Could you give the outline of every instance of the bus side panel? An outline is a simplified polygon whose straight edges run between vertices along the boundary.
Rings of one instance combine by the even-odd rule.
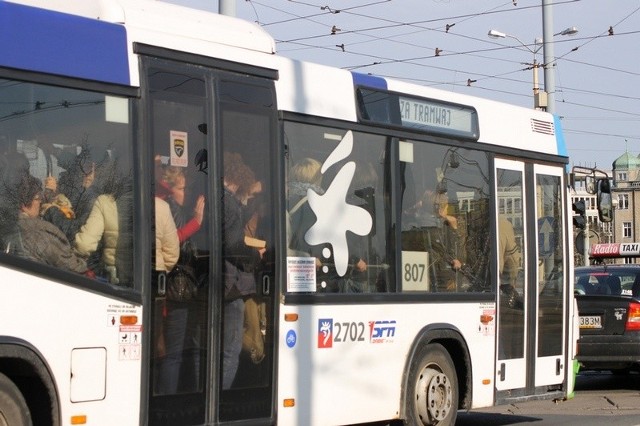
[[[495,303],[460,303],[433,304],[338,306],[319,305],[313,306],[281,306],[281,314],[298,313],[298,322],[282,322],[280,331],[278,381],[278,422],[283,425],[346,424],[397,418],[400,413],[403,374],[412,345],[422,329],[432,322],[442,323],[441,318],[448,318],[452,329],[457,328],[466,342],[472,361],[473,408],[491,406],[494,402],[493,384],[495,347]],[[295,407],[283,408],[283,399],[295,398]],[[492,322],[483,325],[480,318],[484,315],[492,316]],[[483,379],[489,379],[490,384],[482,385]],[[403,312],[395,317],[390,312]],[[452,312],[465,313],[456,316]]]
[[[53,374],[61,406],[61,424],[70,424],[71,416],[86,415],[88,424],[121,425],[139,425],[140,413],[142,318],[142,308],[92,293],[0,266],[0,274],[3,278],[0,299],[0,336],[22,340],[39,352]],[[120,324],[121,315],[137,315],[138,323],[125,326]]]
[[[281,110],[325,117],[336,118],[349,121],[357,121],[356,104],[354,100],[354,91],[352,74],[346,71],[320,65],[287,60],[283,60],[278,66],[282,78],[276,81],[276,87],[278,107]]]

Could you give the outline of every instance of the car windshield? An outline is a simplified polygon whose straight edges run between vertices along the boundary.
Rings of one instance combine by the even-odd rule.
[[[590,268],[578,268],[575,272],[575,277],[574,290],[575,294],[588,295],[616,295],[637,296],[640,292],[640,268],[625,269],[619,268],[592,267]]]

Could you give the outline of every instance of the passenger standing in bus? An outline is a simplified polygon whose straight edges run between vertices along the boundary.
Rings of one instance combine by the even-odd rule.
[[[173,268],[177,262],[179,257],[179,241],[176,226],[171,214],[170,208],[167,202],[157,197],[154,197],[155,207],[155,271],[159,274],[165,274]],[[162,328],[162,322],[158,318],[153,318],[156,324],[154,337],[155,347],[154,357],[159,358],[163,358],[166,353],[164,335],[164,331]],[[156,313],[157,317],[164,314],[162,311]]]
[[[116,163],[107,155],[96,167],[96,163],[91,160],[88,154],[89,149],[84,149],[71,165],[67,165],[68,169],[60,174],[59,182],[54,176],[48,176],[45,180],[44,202],[42,208],[41,214],[44,219],[54,224],[64,232],[69,241],[73,243],[79,230],[89,219],[90,214],[94,209],[97,198],[102,194],[115,195],[115,185],[121,186],[123,178],[116,175]],[[83,253],[89,265],[96,273],[101,274],[103,265],[98,265],[101,261],[101,254],[96,252],[97,247],[92,248],[91,253],[95,253],[90,259],[88,253]],[[110,204],[113,202],[102,199],[100,204]],[[101,235],[97,235],[99,242]]]
[[[154,198],[155,206],[155,238],[156,244],[155,253],[155,271],[168,272],[174,267],[178,260],[180,247],[177,231],[171,212],[170,208],[167,202],[157,197]]]
[[[308,201],[309,190],[319,195],[324,194],[322,183],[321,163],[312,158],[304,158],[292,166],[288,177],[287,192],[287,222],[288,256],[307,257],[315,257],[316,273],[316,289],[320,292],[337,292],[345,288],[344,278],[337,275],[334,267],[330,267],[333,259],[332,254],[327,260],[323,254],[323,249],[328,248],[328,244],[310,246],[305,237],[307,231],[313,226],[317,219]],[[332,249],[327,251],[332,253]]]
[[[264,341],[264,332],[266,328],[265,302],[257,293],[244,297],[245,303],[244,328],[242,350],[246,353],[253,364],[259,364],[265,358]],[[260,196],[262,192],[262,181],[256,180],[249,188],[240,188],[239,191],[244,193],[241,197],[241,202],[244,206],[244,214],[248,219],[245,225],[245,244],[260,249],[267,249],[264,234],[266,214],[266,203]],[[263,255],[262,260],[263,265],[267,256]],[[251,371],[246,368],[246,373],[250,375]]]
[[[86,262],[74,252],[64,233],[54,225],[41,219],[40,212],[42,197],[42,185],[40,180],[26,173],[18,184],[17,193],[19,205],[18,223],[23,250],[26,256],[42,263],[89,276],[93,276],[92,271],[88,269]]]
[[[195,335],[197,331],[188,329],[190,310],[190,301],[171,300],[167,298],[165,306],[164,321],[164,328],[165,355],[159,366],[159,392],[165,394],[174,394],[178,392],[179,384],[184,390],[193,391],[197,383],[197,373],[199,369],[199,344]],[[191,219],[185,210],[185,194],[187,183],[183,168],[174,166],[165,166],[162,172],[162,186],[167,189],[169,194],[166,199],[176,225],[180,248],[178,263],[169,274],[167,279],[168,285],[173,273],[179,273],[175,268],[179,268],[183,276],[193,280],[193,285],[196,285],[196,250],[190,239],[200,228],[203,220],[205,201],[203,195],[198,195]]]
[[[128,244],[121,244],[121,238],[127,238],[126,232],[121,232],[120,226],[124,222],[131,219],[132,203],[132,189],[128,178],[117,179],[112,178],[103,185],[106,193],[98,196],[95,201],[86,221],[75,235],[74,243],[76,251],[83,257],[89,259],[101,246],[100,258],[92,260],[99,263],[94,269],[107,281],[113,284],[131,285],[132,269],[132,263],[124,261],[132,257],[131,239]]]
[[[52,176],[48,176],[45,180],[45,187],[43,195],[43,201],[41,207],[41,215],[43,219],[54,224],[65,233],[69,241],[73,241],[77,229],[75,225],[75,213],[69,199],[64,194],[57,192],[57,182],[56,178]]]
[[[372,247],[371,239],[375,232],[375,221],[370,235],[359,236],[351,232],[347,234],[347,238],[349,250],[349,266],[346,276],[339,280],[339,292],[357,293],[377,291],[377,277],[375,271],[372,273],[369,268],[370,261],[377,258]],[[355,188],[346,196],[349,204],[360,206],[366,210],[375,220],[375,191],[377,180],[377,174],[371,162],[365,162],[357,165],[351,187]],[[378,286],[382,288],[383,284]]]
[[[306,241],[304,237],[309,228],[314,224],[316,218],[308,203],[307,193],[310,190],[319,194],[325,193],[321,186],[322,182],[321,165],[318,161],[312,158],[305,158],[293,165],[290,171],[287,186],[287,222],[288,256],[311,256],[312,249]],[[318,269],[321,265],[320,258],[316,257],[316,265]]]
[[[66,170],[60,173],[57,186],[58,191],[68,197],[74,209],[78,227],[85,223],[93,206],[94,201],[99,194],[94,185],[96,178],[96,162],[90,148],[85,146],[79,154],[66,164],[64,164]]]
[[[410,214],[415,217],[416,222],[422,231],[420,249],[428,252],[430,256],[429,263],[429,273],[434,281],[431,287],[431,291],[457,291],[457,274],[464,266],[460,258],[460,253],[463,249],[458,227],[458,221],[455,216],[448,214],[448,198],[446,192],[435,190],[427,190],[410,211],[405,211],[405,214]]]
[[[518,273],[521,267],[522,259],[521,249],[517,243],[513,226],[509,220],[501,214],[499,217],[498,227],[499,239],[499,271],[501,279],[501,284],[507,284],[515,289]]]
[[[222,382],[223,389],[230,389],[235,378],[239,364],[244,330],[244,297],[256,294],[255,272],[266,249],[259,249],[251,247],[245,244],[245,227],[247,220],[242,201],[245,194],[242,189],[254,187],[256,181],[255,176],[238,153],[224,153],[224,174],[223,178],[224,190],[223,200],[222,253],[224,264],[224,291],[223,322],[224,326],[223,337]]]
[[[321,165],[318,161],[312,158],[305,158],[293,165],[289,173],[287,188],[287,224],[288,256],[311,256],[312,249],[303,237],[307,231],[314,223],[316,218],[308,203],[307,193],[310,190],[322,195],[324,191],[321,186],[322,182]],[[320,258],[316,257],[316,265],[318,269],[321,265]]]

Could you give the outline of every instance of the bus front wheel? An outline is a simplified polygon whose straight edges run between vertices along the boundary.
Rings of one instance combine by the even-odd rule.
[[[32,423],[29,409],[22,394],[16,385],[5,375],[0,372],[0,426],[30,426]]]
[[[441,344],[430,344],[420,346],[412,361],[408,381],[406,400],[407,425],[428,425],[451,426],[455,425],[457,415],[458,397],[458,384],[454,363],[446,350]]]

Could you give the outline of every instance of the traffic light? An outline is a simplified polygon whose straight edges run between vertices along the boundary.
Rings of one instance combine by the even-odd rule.
[[[573,203],[572,206],[573,211],[578,215],[573,215],[573,223],[575,227],[581,229],[585,229],[586,223],[586,206],[584,200],[578,200]]]
[[[613,219],[613,205],[611,192],[610,183],[608,179],[600,179],[597,184],[597,204],[600,222],[611,222]]]

